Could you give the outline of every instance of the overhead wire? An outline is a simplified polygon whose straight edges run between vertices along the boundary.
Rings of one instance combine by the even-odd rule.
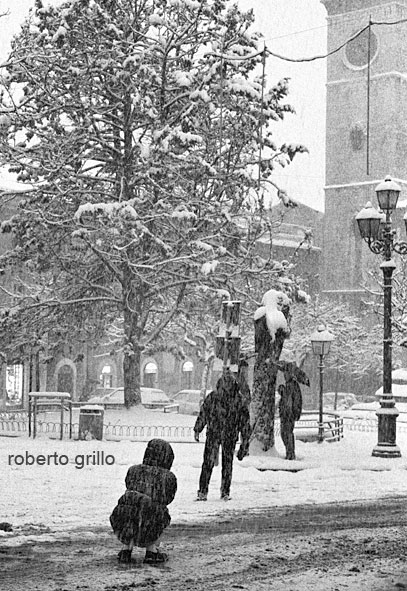
[[[272,41],[277,40],[304,33],[324,28],[326,29],[329,25],[321,25],[319,26],[313,27],[308,29],[297,31],[296,31],[275,37],[272,37],[264,39],[264,41]]]
[[[366,173],[369,177],[370,171],[370,101],[371,79],[371,31],[372,23],[371,16],[369,16],[368,36],[367,57],[367,101],[366,124],[367,128],[366,135]]]
[[[370,85],[370,54],[371,50],[370,43],[370,39],[372,26],[394,26],[407,22],[407,18],[400,19],[395,21],[372,21],[370,15],[368,24],[349,37],[337,47],[323,54],[319,54],[309,57],[293,58],[276,53],[271,50],[265,45],[263,49],[254,52],[244,56],[228,55],[223,53],[219,54],[215,52],[210,52],[210,54],[221,58],[222,61],[243,61],[254,58],[260,55],[262,56],[263,72],[265,65],[265,57],[268,55],[281,60],[294,63],[305,63],[327,58],[338,52],[351,42],[356,39],[366,31],[368,31],[368,82],[367,86],[368,98],[367,114],[368,120],[368,135],[369,137]],[[315,27],[310,29],[274,38],[270,38],[265,41],[269,41],[312,30],[324,27]],[[367,173],[369,176],[369,144],[367,147]],[[260,185],[260,170],[261,148],[260,146],[259,163],[259,177],[258,181]]]
[[[292,58],[278,54],[274,52],[267,48],[268,54],[276,58],[291,62],[309,62],[321,59],[325,59],[330,56],[338,52],[349,43],[355,39],[365,31],[369,28],[370,24],[368,24],[346,40],[336,48],[324,54],[318,54],[310,57],[296,58]]]
[[[266,49],[267,54],[274,57],[285,61],[297,63],[305,62],[309,62],[321,59],[325,59],[339,51],[349,43],[358,37],[372,26],[386,26],[384,25],[393,26],[407,22],[407,18],[406,18],[395,21],[373,21],[369,20],[369,23],[347,39],[338,46],[330,51],[323,54],[319,54],[309,57],[293,58],[279,54],[270,50],[267,46]],[[242,56],[220,54],[216,52],[210,52],[211,55],[227,60],[236,61],[242,61],[256,57],[263,54],[264,49],[261,49],[249,54]]]

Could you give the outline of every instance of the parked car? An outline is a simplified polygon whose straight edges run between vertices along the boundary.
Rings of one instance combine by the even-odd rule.
[[[392,371],[392,393],[397,405],[397,403],[407,403],[407,369],[398,369]],[[380,399],[382,395],[383,389],[381,386],[375,393],[376,399]]]
[[[377,419],[376,411],[380,408],[380,404],[377,400],[373,402],[359,402],[353,405],[349,408],[345,410],[341,411],[341,416],[345,419]]]
[[[198,416],[200,409],[201,395],[201,391],[199,390],[184,389],[176,393],[173,397],[174,401],[179,404],[179,412],[183,414]],[[206,394],[209,394],[210,390],[206,390]]]
[[[335,392],[326,392],[323,396],[324,408],[327,410],[335,410],[335,397],[336,399],[336,410],[345,410],[358,403],[356,396],[352,393],[347,393],[339,392],[335,394]]]
[[[141,402],[144,407],[150,409],[161,409],[165,412],[179,412],[179,404],[168,397],[166,393],[160,389],[154,388],[141,387]],[[124,387],[114,389],[114,390],[102,396],[96,396],[91,398],[86,402],[89,404],[98,404],[103,405],[106,409],[113,408],[122,408],[124,405]]]
[[[354,405],[348,409],[341,412],[341,416],[345,419],[373,419],[377,420],[377,412],[381,407],[379,400],[374,402],[360,402]],[[402,403],[396,402],[396,407],[399,414],[397,421],[405,423],[407,421],[407,403]]]

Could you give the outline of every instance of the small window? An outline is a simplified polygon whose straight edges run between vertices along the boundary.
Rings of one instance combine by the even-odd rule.
[[[181,384],[181,388],[186,389],[191,389],[192,379],[192,375],[194,367],[193,362],[188,360],[183,363],[182,369]]]
[[[57,391],[62,392],[67,392],[73,395],[74,389],[74,372],[71,366],[66,363],[59,368],[57,378]]]
[[[155,386],[157,378],[157,370],[158,370],[157,366],[155,362],[149,362],[145,365],[143,373],[143,386],[152,388]]]
[[[6,381],[7,403],[12,404],[19,404],[22,402],[23,386],[23,364],[14,364],[12,365],[7,365],[6,374]]]
[[[108,365],[106,365],[102,368],[102,372],[100,378],[102,388],[112,388],[113,386],[113,376],[112,367]]]

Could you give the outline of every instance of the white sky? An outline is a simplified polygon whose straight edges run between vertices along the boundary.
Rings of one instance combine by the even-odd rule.
[[[273,179],[294,198],[316,209],[323,210],[325,163],[325,95],[326,63],[325,59],[307,63],[294,64],[289,62],[269,57],[267,61],[267,75],[269,85],[284,77],[291,77],[291,90],[289,101],[295,108],[297,115],[289,116],[283,124],[278,124],[276,131],[276,140],[305,144],[311,153],[298,156],[298,160],[286,168],[276,172]],[[256,16],[256,29],[263,33],[267,47],[274,52],[293,58],[307,57],[326,53],[326,29],[325,9],[318,0],[238,0],[242,9],[253,8]],[[9,13],[6,17],[0,18],[0,61],[6,58],[11,37],[18,32],[19,25],[33,5],[33,0],[0,0],[0,11]]]

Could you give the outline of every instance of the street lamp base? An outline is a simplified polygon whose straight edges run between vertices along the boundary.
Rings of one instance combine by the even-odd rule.
[[[384,444],[378,443],[373,449],[372,456],[376,457],[387,458],[401,458],[401,453],[400,448],[396,445],[389,444],[383,443]]]

